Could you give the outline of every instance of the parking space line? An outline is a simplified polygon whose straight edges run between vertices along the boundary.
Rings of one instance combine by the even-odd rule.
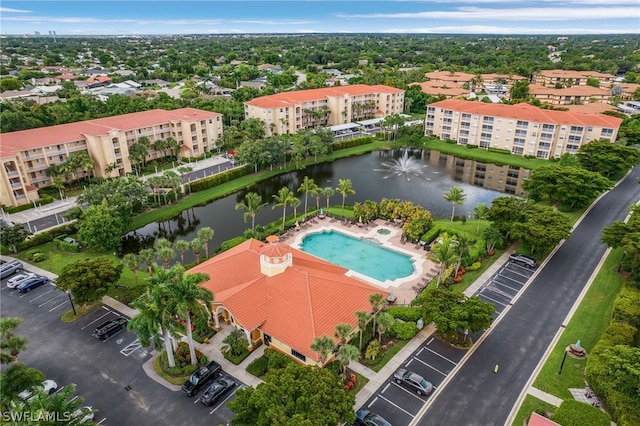
[[[93,324],[111,313],[113,312],[109,310],[106,311],[108,312],[104,314],[99,317],[93,321],[82,327],[83,330]]]
[[[510,286],[505,283],[499,282],[501,281],[494,280],[494,284],[502,286],[517,293],[519,291],[520,291],[523,285],[524,284],[519,283],[519,288],[514,288]]]
[[[493,278],[494,283],[495,282],[497,281],[496,278],[503,278],[514,282],[518,284],[523,285],[523,283],[517,280],[506,275],[499,274]]]
[[[127,357],[142,347],[138,339],[136,339],[120,351],[120,353]]]
[[[407,393],[417,399],[423,402],[424,402],[424,399],[419,395],[413,393],[413,392],[406,389],[399,384],[398,384],[394,381],[390,382],[396,387],[401,390]]]
[[[62,306],[63,306],[68,303],[70,302],[67,300],[64,301],[58,305],[49,310],[49,312],[51,312]]]
[[[505,297],[509,300],[513,299],[514,295],[509,294],[502,290],[494,286],[495,287],[490,288],[490,290],[496,293]]]
[[[413,419],[414,417],[414,415],[410,413],[401,407],[391,401],[383,396],[380,395],[380,398],[384,400],[393,406],[405,413]]]
[[[61,295],[54,297],[39,305],[37,306],[40,307],[41,307],[60,298],[61,297],[65,297],[66,295],[62,294],[64,295]]]
[[[106,417],[104,418],[99,422],[97,424],[99,425],[103,423],[106,419]]]
[[[378,397],[376,396],[369,404],[367,407],[367,408],[371,408],[372,405],[377,401]]]
[[[429,351],[443,359],[449,362],[455,366],[457,363],[451,360],[436,352],[428,348],[425,348]]]
[[[436,368],[425,362],[420,359],[415,359],[419,362],[430,368],[439,373],[443,376],[446,377],[447,375],[447,373],[445,373]]]
[[[479,296],[481,296],[487,299],[493,303],[495,303],[503,306],[507,306],[507,304],[505,303],[500,302],[490,297],[485,294],[481,293],[479,293]]]
[[[528,274],[523,272],[531,272],[531,270],[527,269],[526,268],[526,271],[521,270],[524,269],[520,267],[518,270],[509,269],[505,269],[508,271],[528,279],[534,274],[530,273]]]
[[[434,341],[434,337],[431,337],[426,344],[427,346],[433,342]]]
[[[391,384],[391,382],[389,382],[383,389],[381,392],[382,393],[386,392]]]
[[[34,299],[30,299],[28,303],[32,303],[31,302],[40,298],[44,296],[53,291],[55,290],[53,289],[51,289],[51,290],[33,298]],[[22,298],[26,296],[29,295],[29,292],[25,293],[24,294],[24,295],[19,298]]]

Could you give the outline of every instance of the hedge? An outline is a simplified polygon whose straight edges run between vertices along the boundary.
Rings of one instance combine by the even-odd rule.
[[[616,299],[613,312],[613,319],[631,324],[637,328],[640,328],[640,289],[634,287],[626,286],[621,290]]]
[[[414,307],[406,306],[395,306],[387,309],[386,312],[388,313],[396,319],[399,319],[406,322],[410,321],[417,322],[423,315],[422,309]]]
[[[11,214],[16,213],[34,208],[34,204],[35,203],[32,202],[18,206],[13,207],[9,207],[3,206],[3,210],[7,213]],[[44,205],[52,203],[54,201],[53,197],[45,194],[41,195],[39,200],[35,201],[36,205]]]
[[[52,241],[56,237],[61,235],[70,234],[75,234],[77,230],[74,223],[69,223],[35,235],[28,239],[17,245],[18,250],[21,251],[44,244]]]
[[[373,138],[370,136],[361,137],[334,142],[333,141],[332,146],[334,151],[353,147],[358,146],[369,144],[373,142]]]
[[[425,241],[428,245],[432,242],[440,235],[441,231],[441,227],[433,227],[421,237],[421,241]]]
[[[246,367],[246,371],[253,375],[257,377],[261,377],[265,375],[268,370],[269,360],[265,355],[254,360]]]
[[[80,246],[77,244],[72,244],[62,240],[68,236],[67,234],[61,234],[63,235],[56,236],[53,240],[54,243],[57,248],[63,251],[68,252],[76,253],[80,252]]]
[[[244,166],[232,169],[204,178],[194,182],[190,183],[190,192],[196,192],[208,189],[230,181],[252,173],[254,169],[250,166]]]
[[[288,356],[274,350],[267,348],[264,351],[264,355],[268,360],[268,370],[275,370],[279,369],[284,368],[288,365],[293,362]]]
[[[221,245],[217,252],[220,253],[230,249],[242,243],[248,239],[245,237],[237,237],[232,239],[224,241]]]
[[[416,335],[418,331],[417,327],[416,322],[412,321],[406,322],[400,322],[396,321],[389,330],[389,334],[399,339],[404,340],[408,340],[412,338]]]
[[[564,426],[611,426],[611,418],[609,414],[597,408],[585,403],[575,400],[565,400],[550,418],[555,422]]]

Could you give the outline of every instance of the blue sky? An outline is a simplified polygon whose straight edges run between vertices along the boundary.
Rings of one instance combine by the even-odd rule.
[[[461,0],[335,1],[255,1],[231,0],[225,1],[101,0],[68,1],[60,0],[30,1],[3,0],[0,4],[0,32],[8,34],[33,34],[37,31],[44,35],[51,31],[61,35],[194,34],[263,33],[352,33],[356,32],[403,33],[531,34],[589,34],[640,33],[640,0],[579,0],[565,1]]]

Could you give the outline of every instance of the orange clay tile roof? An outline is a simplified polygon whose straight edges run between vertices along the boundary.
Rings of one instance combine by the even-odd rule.
[[[312,359],[317,360],[317,354],[309,349],[315,337],[325,335],[333,337],[335,324],[348,323],[355,327],[357,323],[355,312],[359,310],[370,311],[369,296],[376,291],[386,297],[388,293],[368,284],[345,275],[346,269],[280,243],[265,243],[251,239],[196,266],[188,271],[206,273],[212,278],[201,285],[214,293],[214,302],[223,304],[234,317],[235,322],[248,330],[259,328],[265,333]],[[282,273],[269,277],[260,272],[260,255],[273,254],[279,256],[291,252],[293,264]]]
[[[569,112],[588,114],[600,114],[606,111],[617,111],[617,107],[613,105],[607,103],[597,102],[592,103],[587,103],[580,105],[553,105],[557,107],[567,108]]]
[[[577,78],[594,77],[598,78],[607,77],[614,79],[615,77],[614,75],[602,73],[594,71],[581,71],[567,70],[556,69],[552,70],[542,70],[538,74],[546,77],[557,78]]]
[[[447,96],[457,96],[468,95],[471,90],[462,88],[462,84],[452,82],[448,82],[428,81],[429,82],[412,83],[409,85],[419,85],[424,93],[436,96],[441,94]]]
[[[496,73],[490,73],[488,74],[481,74],[482,80],[486,83],[500,79],[503,79],[507,81],[507,82],[512,81],[523,80],[527,78],[519,75],[498,74]]]
[[[565,111],[544,110],[525,103],[513,105],[501,104],[492,104],[476,101],[470,101],[454,99],[448,99],[427,105],[427,107],[437,107],[471,114],[498,117],[508,118],[531,121],[541,123],[595,126],[611,128],[618,128],[622,122],[622,119],[602,114],[584,114]]]
[[[529,94],[534,95],[543,95],[566,96],[610,96],[610,91],[602,88],[598,88],[586,85],[573,86],[566,88],[551,88],[536,84],[529,84]]]
[[[62,143],[84,140],[86,135],[94,136],[103,135],[114,129],[122,131],[134,130],[140,128],[149,127],[153,125],[183,120],[191,121],[208,119],[218,117],[222,114],[191,108],[184,108],[170,111],[158,109],[110,117],[79,122],[19,131],[0,134],[0,158],[28,149],[39,148]]]
[[[449,71],[435,71],[433,72],[425,73],[425,77],[431,80],[452,81],[458,81],[467,82],[472,80],[476,75],[462,72],[456,72],[452,73]]]
[[[324,88],[287,92],[255,98],[244,104],[261,108],[283,108],[310,101],[319,100],[325,100],[330,97],[337,97],[347,95],[351,96],[378,93],[403,93],[403,90],[388,86],[382,85],[354,85]]]

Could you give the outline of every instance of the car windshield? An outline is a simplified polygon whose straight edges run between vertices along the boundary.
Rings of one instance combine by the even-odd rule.
[[[429,386],[429,382],[424,379],[420,382],[421,387],[427,389]]]

